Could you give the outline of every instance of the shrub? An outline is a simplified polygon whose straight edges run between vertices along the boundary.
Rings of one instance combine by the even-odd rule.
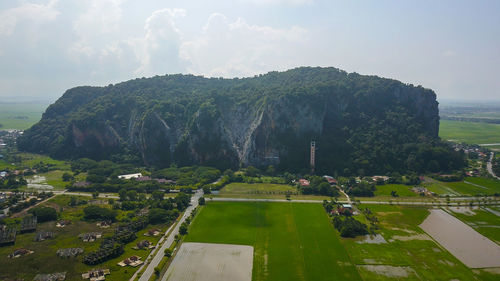
[[[57,213],[55,209],[48,207],[36,207],[28,211],[31,213],[35,216],[37,217],[37,221],[40,222],[53,221],[57,219]]]

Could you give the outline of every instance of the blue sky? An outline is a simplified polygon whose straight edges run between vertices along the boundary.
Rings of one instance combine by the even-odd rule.
[[[476,99],[483,100],[500,99],[500,1],[352,1],[290,0],[175,1],[121,0],[14,0],[0,2],[0,96],[4,100],[33,99],[54,101],[68,88],[80,85],[105,85],[139,77],[145,77],[170,73],[189,73],[208,76],[241,77],[301,66],[333,66],[349,71],[392,78],[435,90],[439,99]]]

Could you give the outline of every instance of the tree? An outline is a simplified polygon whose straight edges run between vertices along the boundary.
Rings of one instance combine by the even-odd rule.
[[[72,206],[76,206],[78,202],[77,198],[75,196],[71,196],[70,199],[69,205]]]
[[[114,210],[97,206],[96,205],[92,205],[84,208],[84,219],[89,220],[100,220],[98,219],[115,221],[116,220],[117,212]]]
[[[179,233],[182,235],[186,235],[188,233],[187,229],[187,225],[184,223],[182,223],[179,229]]]
[[[392,190],[391,192],[391,196],[394,197],[398,197],[399,196],[396,191]]]
[[[198,200],[199,205],[205,205],[205,198],[204,197],[200,197]]]
[[[248,166],[246,169],[246,175],[250,177],[256,177],[260,172],[260,170],[252,166]]]
[[[162,191],[155,191],[153,192],[151,197],[155,200],[163,200],[164,198],[164,192]]]
[[[28,211],[31,213],[35,216],[37,217],[37,221],[40,222],[53,221],[57,219],[57,214],[56,210],[50,207],[46,207],[40,206],[41,207],[36,207]]]
[[[166,249],[165,249],[164,253],[167,258],[168,256],[168,258],[172,256],[172,250],[168,248]]]
[[[126,201],[127,199],[127,190],[125,188],[121,188],[123,189],[120,189],[118,193],[120,198],[120,201]]]
[[[65,182],[71,181],[73,179],[73,175],[72,174],[68,172],[64,172],[62,176],[62,180]]]
[[[97,199],[99,195],[99,192],[98,191],[94,191],[93,193],[92,191],[92,197],[95,199]]]
[[[137,191],[133,190],[129,190],[129,192],[128,190],[126,194],[128,199],[128,200],[135,201],[137,200]]]
[[[158,266],[154,268],[155,275],[159,276],[159,275],[161,271],[160,266],[159,268]]]
[[[266,174],[271,175],[269,176],[274,176],[276,172],[276,170],[274,166],[273,165],[269,165],[266,170]]]

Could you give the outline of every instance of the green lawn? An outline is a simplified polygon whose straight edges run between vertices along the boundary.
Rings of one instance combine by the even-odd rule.
[[[401,197],[414,197],[419,195],[417,194],[410,189],[414,186],[411,186],[399,184],[388,184],[386,185],[377,185],[376,187],[375,196],[378,197],[392,197],[391,195],[391,191],[396,191],[398,196]]]
[[[142,240],[148,240],[156,244],[160,237],[147,237],[143,235],[148,229],[155,228],[166,230],[168,226],[164,224],[160,225],[150,225],[145,229],[137,233],[137,239],[124,247],[125,253],[116,258],[95,266],[89,266],[82,263],[82,256],[86,253],[98,249],[101,241],[99,238],[96,242],[84,243],[77,236],[81,233],[98,231],[108,235],[112,234],[117,223],[113,227],[105,229],[98,228],[95,222],[89,222],[81,221],[83,215],[81,210],[88,205],[72,207],[68,206],[69,196],[56,196],[44,205],[56,208],[58,212],[62,210],[61,218],[71,220],[72,224],[62,228],[55,227],[55,222],[48,222],[39,224],[37,230],[48,230],[56,233],[56,238],[38,242],[33,241],[35,233],[30,233],[18,235],[15,245],[11,246],[0,247],[0,280],[17,278],[27,280],[32,280],[36,274],[42,273],[67,272],[66,280],[81,280],[81,274],[93,268],[110,268],[111,274],[106,277],[106,280],[122,281],[129,279],[138,268],[121,267],[116,264],[130,255],[138,255],[144,259],[148,254],[150,250],[136,250],[131,248],[138,242]],[[78,247],[84,248],[84,253],[75,258],[63,259],[57,257],[56,252],[58,248],[71,248]],[[19,248],[26,248],[35,252],[34,254],[14,259],[7,259],[7,255]],[[123,217],[127,213],[120,211],[119,217]],[[89,197],[78,197],[82,199],[93,200]]]
[[[195,219],[190,228],[186,242],[196,242],[219,243],[250,245],[254,247],[253,280],[332,280],[332,278],[339,280],[360,280],[359,274],[356,269],[351,263],[348,255],[339,240],[339,236],[329,221],[327,216],[320,204],[290,203],[238,202],[208,202]]]
[[[368,208],[378,217],[380,229],[376,232],[382,235],[386,243],[377,244],[363,243],[362,238],[355,238],[341,239],[354,263],[358,265],[363,280],[391,280],[395,279],[414,280],[476,280],[473,272],[448,252],[444,250],[426,235],[418,226],[430,212],[425,208],[389,205],[363,205],[359,208]],[[407,271],[407,277],[391,278],[367,268],[371,266],[388,266],[394,269],[403,269]]]
[[[464,142],[472,144],[479,144],[500,143],[500,124],[493,124],[473,122],[467,122],[448,120],[440,120],[440,126],[439,135],[442,139],[447,140],[451,140],[460,142]]]

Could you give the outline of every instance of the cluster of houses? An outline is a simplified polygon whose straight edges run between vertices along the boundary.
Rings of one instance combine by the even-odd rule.
[[[332,186],[337,186],[338,183],[336,179],[330,176],[326,175],[324,175],[323,178],[325,178],[328,183]],[[302,178],[298,180],[298,184],[302,187],[309,187],[310,185],[310,181]]]
[[[83,233],[78,236],[83,242],[93,242],[97,239],[101,238],[102,237],[102,233],[100,232],[92,232],[88,233]]]
[[[119,266],[123,267],[127,266],[136,267],[144,263],[141,259],[141,257],[137,256],[134,255],[118,263]]]
[[[62,281],[66,279],[66,272],[57,272],[59,273],[43,274],[37,274],[33,280],[34,281]]]
[[[12,253],[8,255],[8,258],[16,258],[21,257],[27,255],[33,254],[35,252],[27,249],[21,248],[19,249],[17,249]]]
[[[66,248],[64,249],[58,249],[56,253],[57,255],[58,256],[62,258],[67,258],[74,257],[84,252],[85,251],[81,248]]]
[[[100,281],[105,280],[105,276],[111,273],[109,269],[92,269],[91,271],[82,274],[82,279],[90,279],[90,281]]]
[[[34,241],[39,242],[43,241],[47,239],[51,239],[55,237],[55,233],[54,232],[46,231],[41,231],[37,233],[36,234],[34,240]]]

